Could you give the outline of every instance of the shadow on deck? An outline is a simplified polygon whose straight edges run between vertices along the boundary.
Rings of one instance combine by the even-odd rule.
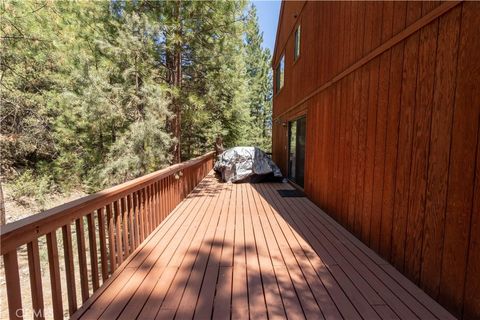
[[[257,184],[222,184],[211,173],[199,185],[142,244],[99,290],[74,314],[73,318],[103,319],[209,319],[244,318],[338,319],[454,319],[450,314],[306,198],[281,198],[276,189],[291,189],[288,184],[275,183]]]

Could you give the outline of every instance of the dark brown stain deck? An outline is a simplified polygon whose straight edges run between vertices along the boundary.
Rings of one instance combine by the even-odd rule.
[[[281,198],[276,190],[290,188],[288,184],[273,183],[257,184],[220,184],[211,173],[200,184],[141,245],[97,292],[74,314],[73,318],[96,319],[192,319],[265,318],[315,319],[454,319],[448,312],[306,198]]]

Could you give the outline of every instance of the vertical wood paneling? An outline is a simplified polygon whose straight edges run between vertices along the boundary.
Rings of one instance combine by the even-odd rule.
[[[378,104],[376,130],[375,147],[372,203],[369,240],[371,248],[378,252],[380,247],[380,235],[382,219],[382,208],[385,165],[386,133],[387,127],[388,99],[390,83],[389,79],[391,60],[391,49],[380,56],[378,95]],[[381,44],[391,37],[393,28],[394,2],[383,2],[383,12]]]
[[[345,142],[342,162],[344,166],[344,170],[342,178],[342,196],[341,200],[342,212],[342,225],[348,225],[349,213],[349,192],[350,188],[351,166],[352,133],[352,119],[353,109],[352,102],[353,98],[352,91],[354,79],[353,74],[347,77],[344,86],[343,94],[344,102],[344,112],[343,116],[345,121]]]
[[[467,266],[466,279],[464,299],[464,319],[473,319],[480,318],[480,295],[478,294],[480,291],[480,277],[478,276],[480,273],[480,128],[477,138],[477,144],[476,167],[475,172],[476,180],[473,206],[470,231],[470,239],[468,255],[468,262]]]
[[[408,207],[411,165],[414,115],[417,83],[418,49],[419,51],[419,34],[418,32],[407,38],[405,43],[400,114],[396,179],[392,239],[392,247],[391,252],[393,265],[402,272],[404,268],[406,232],[406,224],[408,212]],[[407,7],[407,26],[420,17],[422,4],[419,2],[408,2]]]
[[[461,7],[457,7],[439,19],[438,45],[436,61],[434,92],[432,111],[432,121],[430,137],[430,151],[428,165],[428,176],[426,197],[423,247],[422,252],[423,260],[421,274],[421,280],[422,288],[434,298],[438,297],[442,259],[448,175],[448,168],[450,156],[451,132],[454,101],[459,32],[461,15]]]
[[[445,227],[444,248],[440,289],[440,301],[457,316],[461,314],[468,254],[470,235],[470,225],[472,213],[476,154],[480,109],[480,89],[479,85],[480,63],[478,56],[480,49],[480,40],[478,36],[480,7],[477,3],[464,3],[463,5],[458,64],[458,71],[455,96],[450,159],[448,182],[446,222]]]
[[[420,44],[418,58],[418,64],[416,98],[414,117],[411,166],[410,175],[409,198],[406,231],[405,258],[405,272],[415,283],[419,283],[424,220],[428,157],[429,151],[429,138],[430,134],[433,91],[438,30],[438,19],[420,30]],[[425,14],[433,4],[429,2],[424,2],[422,10]]]
[[[472,30],[479,30],[479,3],[463,3],[447,9],[366,63],[340,78],[332,78],[410,26],[419,25],[418,20],[450,4],[436,1],[427,3],[415,2],[307,2],[297,19],[302,25],[302,57],[293,64],[293,34],[279,37],[285,39],[286,85],[274,99],[273,156],[285,174],[287,167],[287,128],[282,125],[302,113],[307,113],[307,134],[305,191],[317,204],[431,295],[449,307],[453,313],[466,319],[479,317],[480,281],[478,262],[480,254],[471,250],[479,250],[478,177],[477,149],[480,117],[479,92],[480,75],[478,64],[479,41]],[[291,111],[285,111],[308,95],[308,100]],[[325,89],[310,97],[309,93],[321,87]],[[284,9],[283,16],[293,13]]]
[[[340,139],[338,147],[339,151],[338,152],[339,154],[337,160],[338,171],[337,184],[337,197],[335,206],[337,210],[338,222],[343,223],[344,219],[343,204],[342,206],[343,198],[343,188],[344,180],[343,178],[345,170],[345,164],[344,157],[345,159],[346,136],[346,122],[347,120],[345,116],[346,102],[346,97],[345,93],[347,81],[347,79],[343,79],[339,84],[340,88],[339,92],[340,98],[339,115],[340,129],[339,131]]]
[[[350,179],[350,184],[348,216],[348,222],[347,226],[351,232],[354,228],[355,218],[355,194],[357,177],[358,169],[357,171],[358,163],[357,159],[358,153],[358,144],[359,138],[358,129],[359,117],[360,111],[358,106],[360,105],[361,77],[360,79],[361,74],[359,70],[354,72],[353,79],[353,100],[352,131],[352,149],[350,169],[351,174]]]
[[[338,163],[340,143],[340,131],[341,127],[340,116],[341,83],[339,82],[335,87],[332,107],[334,113],[333,116],[334,117],[332,123],[334,124],[333,129],[331,133],[333,142],[332,151],[332,157],[333,159],[331,167],[331,186],[329,191],[331,211],[337,221],[339,221],[337,206],[338,190]]]
[[[404,58],[404,41],[392,47],[391,52],[390,73],[389,77],[390,81],[388,103],[389,105],[387,113],[387,125],[385,155],[384,185],[382,199],[382,221],[380,235],[380,253],[388,260],[390,260],[393,228],[393,213],[396,193],[395,192],[397,163],[398,140],[400,111],[402,84],[402,74]],[[407,7],[405,2],[395,2],[394,7],[393,34],[395,34],[405,27],[406,21],[406,11]]]
[[[375,151],[375,147],[377,120],[379,78],[380,58],[376,57],[368,67],[369,73],[369,91],[367,119],[366,151],[363,199],[363,205],[361,237],[365,243],[369,244],[371,218],[373,189],[373,182]],[[369,2],[366,9],[374,14],[370,22],[371,37],[368,52],[379,46],[381,42],[382,22],[382,17],[381,13],[383,9],[383,2]]]
[[[359,108],[358,137],[357,170],[355,196],[355,201],[354,210],[355,214],[354,221],[354,232],[357,237],[361,236],[362,223],[363,217],[363,196],[365,176],[366,145],[368,113],[369,79],[370,74],[369,69],[370,64],[366,67],[361,69],[361,81],[360,100],[360,104],[356,107]],[[370,40],[364,40],[364,43],[368,43]]]

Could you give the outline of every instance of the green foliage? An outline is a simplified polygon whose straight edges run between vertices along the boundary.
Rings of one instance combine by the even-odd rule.
[[[269,49],[262,48],[263,36],[259,30],[258,19],[256,13],[256,8],[252,5],[248,11],[247,18],[246,41],[245,50],[246,52],[248,89],[249,94],[248,101],[251,119],[249,123],[248,136],[250,143],[267,151],[271,151],[271,123],[272,101],[272,74],[270,66],[271,55]]]
[[[4,175],[15,180],[16,194],[36,197],[54,190],[66,190],[81,187],[90,192],[157,170],[172,163],[172,147],[178,140],[169,124],[177,115],[181,117],[181,157],[185,159],[210,151],[216,136],[222,136],[226,146],[253,145],[270,150],[271,77],[269,65],[270,53],[261,47],[262,36],[259,30],[255,9],[244,1],[77,1],[30,1],[2,1],[0,66],[1,104],[0,146],[2,154],[0,164]],[[181,71],[180,83],[171,80]]]
[[[22,203],[26,197],[28,199],[33,198],[41,207],[45,203],[46,197],[49,194],[54,191],[53,186],[53,182],[48,175],[38,175],[33,172],[33,170],[26,170],[19,176],[8,185],[11,190],[11,195],[17,202]]]

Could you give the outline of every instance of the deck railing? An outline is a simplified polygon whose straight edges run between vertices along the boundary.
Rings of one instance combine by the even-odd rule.
[[[64,308],[63,297],[68,299],[68,314],[72,315],[78,308],[77,304],[76,273],[80,276],[81,302],[85,302],[99,287],[142,242],[195,187],[213,167],[214,151],[202,156],[158,171],[136,179],[3,226],[0,231],[0,250],[4,260],[9,315],[11,319],[19,319],[23,317],[21,285],[17,250],[21,245],[27,247],[32,313],[35,319],[45,318],[39,239],[46,235],[46,242],[51,291],[52,317],[61,320],[67,312]],[[60,230],[63,243],[64,269],[66,288],[61,287],[60,264],[57,234]],[[76,238],[76,244],[72,239],[73,234]],[[88,240],[88,250],[85,249]]]

